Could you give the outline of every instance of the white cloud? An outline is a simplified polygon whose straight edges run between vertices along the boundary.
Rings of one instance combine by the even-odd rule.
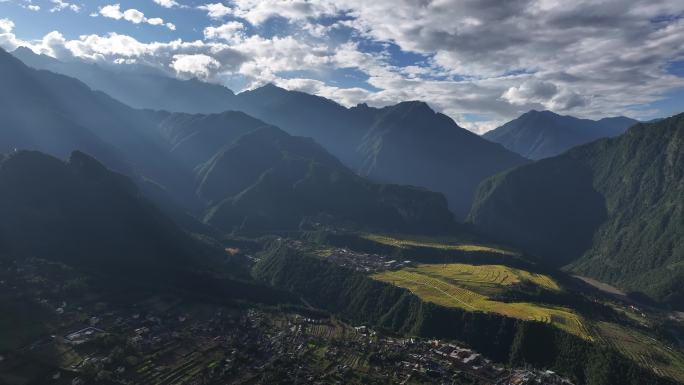
[[[123,18],[135,24],[138,24],[147,21],[143,13],[135,9],[129,9],[123,12]],[[152,25],[158,25],[162,23],[160,23],[155,23]],[[157,20],[157,18],[154,19]]]
[[[153,25],[160,25],[164,24],[164,20],[160,18],[151,18],[147,20],[148,24]]]
[[[207,11],[209,17],[216,19],[218,19],[226,16],[232,14],[233,11],[232,8],[226,6],[221,3],[210,3],[198,7],[198,9]]]
[[[174,0],[154,0],[155,3],[161,6],[166,8],[170,8],[174,7],[179,6],[178,2]]]
[[[540,81],[535,79],[529,79],[516,86],[511,87],[501,96],[507,101],[515,105],[523,105],[535,103],[542,104],[555,96],[558,92],[557,86],[553,83]]]
[[[12,51],[22,44],[22,42],[18,40],[12,32],[15,26],[14,22],[7,18],[0,18],[0,47],[8,51]]]
[[[10,33],[14,29],[15,25],[13,21],[7,18],[4,18],[0,19],[0,33]]]
[[[123,14],[120,9],[120,4],[111,4],[113,5],[108,5],[104,6],[100,9],[99,13],[104,17],[110,18],[118,20],[122,18],[123,18]]]
[[[236,21],[232,21],[216,27],[210,26],[204,29],[204,35],[205,39],[214,40],[220,39],[230,43],[237,43],[245,38],[244,31],[244,24]]]
[[[50,2],[55,5],[50,9],[50,12],[59,12],[63,10],[70,10],[74,12],[79,12],[81,8],[78,5],[61,0],[50,0]]]
[[[119,20],[123,19],[134,24],[146,23],[154,26],[163,25],[171,30],[175,30],[176,26],[172,23],[165,23],[163,19],[157,17],[153,18],[146,18],[143,12],[136,9],[128,9],[122,12],[120,4],[117,3],[100,7],[99,14],[104,17]]]
[[[205,78],[209,77],[211,73],[220,67],[220,63],[212,57],[204,54],[195,54],[191,55],[173,55],[172,67],[177,73],[194,76],[194,77]]]
[[[37,5],[31,4],[30,4],[26,6],[26,8],[32,11],[40,11],[41,7]]]
[[[310,18],[318,18],[323,16],[336,14],[340,8],[333,1],[321,0],[316,1],[300,0],[232,0],[232,15],[242,18],[257,26],[272,17],[282,17],[291,20],[302,20]]]

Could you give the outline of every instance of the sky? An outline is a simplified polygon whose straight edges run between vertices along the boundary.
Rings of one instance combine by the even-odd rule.
[[[0,0],[0,47],[10,51],[21,45],[62,60],[82,60],[117,66],[132,64],[153,66],[177,78],[196,78],[224,85],[238,92],[269,83],[330,98],[347,107],[366,102],[375,107],[410,100],[422,100],[454,119],[459,125],[477,133],[484,133],[533,108],[586,118],[623,115],[645,120],[667,116],[684,111],[684,0],[236,0],[228,1],[208,0]]]

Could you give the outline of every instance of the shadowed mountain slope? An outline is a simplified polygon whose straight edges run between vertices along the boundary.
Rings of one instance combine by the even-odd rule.
[[[549,111],[538,111],[532,110],[494,130],[488,132],[482,136],[491,141],[501,144],[506,148],[530,159],[540,159],[560,154],[573,147],[602,138],[618,136],[631,126],[639,122],[625,117],[615,117],[598,120],[580,119],[570,116],[562,116]]]
[[[220,112],[230,110],[242,111],[263,121],[277,126],[292,135],[311,137],[353,171],[381,183],[417,185],[446,195],[451,209],[458,218],[464,218],[470,207],[474,191],[478,183],[487,177],[527,162],[524,158],[465,130],[444,115],[433,112],[425,103],[409,102],[383,108],[373,108],[363,104],[348,109],[330,100],[301,92],[284,90],[271,84],[235,95],[229,89],[197,81],[183,81],[162,76],[141,68],[119,72],[80,62],[60,62],[51,58],[37,55],[26,49],[18,49],[14,54],[30,65],[74,76],[96,89],[102,90],[137,108],[152,108],[191,113]],[[182,119],[205,119],[186,117]]]
[[[140,195],[134,183],[122,175],[110,171],[94,159],[80,152],[74,152],[66,163],[46,154],[30,151],[19,151],[5,158],[0,165],[0,253],[14,257],[29,257],[38,256],[96,269],[131,267],[166,269],[182,266],[190,267],[203,252],[201,247]]]
[[[310,139],[291,136],[274,127],[264,127],[245,135],[221,150],[199,170],[198,194],[211,204],[206,218],[207,222],[226,231],[282,231],[295,230],[304,225],[313,224],[392,231],[437,232],[443,233],[456,228],[443,196],[422,189],[404,186],[374,184],[354,174],[320,146]]]

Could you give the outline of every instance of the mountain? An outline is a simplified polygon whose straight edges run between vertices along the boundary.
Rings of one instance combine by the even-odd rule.
[[[267,126],[267,124],[242,112],[230,111],[214,114],[202,114],[168,113],[160,110],[159,112],[150,112],[150,118],[156,122],[156,129],[167,142],[170,147],[171,156],[190,169],[194,169],[207,161],[213,156],[224,146],[230,144],[241,136],[258,128]]]
[[[549,111],[540,111],[532,110],[509,122],[483,135],[484,138],[502,145],[506,148],[527,158],[536,160],[557,155],[573,147],[593,141],[601,138],[614,137],[621,134],[629,127],[639,122],[625,117],[615,117],[598,120],[581,119],[570,116],[562,116]]]
[[[406,102],[383,108],[375,108],[362,104],[352,108],[346,108],[330,100],[300,92],[286,90],[270,84],[258,89],[237,94],[234,108],[278,126],[289,133],[313,138],[354,171],[375,181],[387,183],[415,185],[446,194],[450,208],[458,218],[464,218],[469,210],[475,188],[485,178],[515,166],[526,163],[526,159],[463,129],[445,115],[435,112],[424,102]]]
[[[460,127],[450,118],[445,115],[435,112],[424,102],[404,102],[377,111],[375,120],[365,135],[359,147],[362,162],[359,169],[360,174],[378,181],[422,186],[445,194],[451,209],[458,218],[465,218],[470,207],[475,189],[482,180],[499,172],[526,162],[523,158],[505,150],[498,145],[483,140],[477,135]]]
[[[258,89],[237,94],[234,108],[276,125],[291,134],[313,138],[354,171],[375,181],[385,183],[416,185],[445,194],[450,208],[459,219],[465,218],[470,207],[476,186],[485,178],[515,166],[526,163],[525,159],[462,128],[445,115],[435,112],[424,102],[406,102],[383,108],[375,108],[362,104],[352,108],[346,108],[330,100],[300,92],[286,90],[270,84]]]
[[[196,176],[192,186],[201,205],[198,215],[204,217],[206,222],[224,231],[248,231],[295,230],[302,224],[314,222],[332,225],[390,231],[409,230],[424,233],[430,231],[442,233],[455,228],[452,216],[443,197],[420,188],[406,186],[374,184],[357,175],[312,139],[294,136],[241,112],[230,111],[225,113],[207,115],[154,112],[159,123],[157,129],[170,143],[172,156],[194,171]]]
[[[423,231],[453,229],[454,224],[443,197],[417,188],[375,185],[354,174],[313,140],[293,136],[241,112],[227,112],[205,115],[133,109],[67,76],[31,69],[2,50],[0,54],[0,78],[4,86],[0,91],[0,102],[3,107],[0,124],[8,128],[0,132],[0,151],[11,154],[16,149],[38,150],[62,158],[77,149],[103,160],[106,166],[133,177],[142,191],[169,215],[186,228],[204,233],[211,232],[188,216],[188,212],[225,231],[253,228],[276,230],[285,225],[289,229],[296,228],[302,220],[324,215],[328,224],[364,226],[386,231],[407,228]],[[237,226],[232,222],[238,218],[276,218],[267,226]],[[241,204],[238,216],[227,208],[236,206]],[[245,136],[252,132],[267,132],[262,136]],[[265,191],[263,195],[253,195],[257,191]],[[280,210],[284,204],[289,210]],[[277,182],[268,177],[275,175]]]
[[[681,308],[684,304],[684,289],[681,285],[684,274],[684,153],[684,113],[652,124],[636,124],[620,137],[601,140],[573,149],[561,155],[515,169],[487,180],[479,188],[470,219],[479,229],[501,240],[516,244],[556,265],[566,265],[571,271],[607,282],[630,291],[636,291]]]
[[[271,84],[235,95],[228,89],[194,80],[186,82],[138,69],[116,71],[80,62],[60,62],[48,57],[40,56],[27,49],[18,49],[14,54],[30,65],[74,76],[95,89],[101,90],[137,108],[149,108],[196,113],[220,112],[230,110],[241,111],[282,129],[292,135],[312,138],[353,171],[380,183],[407,184],[423,187],[446,195],[451,209],[459,219],[465,218],[470,207],[474,191],[480,181],[501,171],[526,163],[526,159],[497,145],[487,141],[458,126],[452,119],[431,110],[425,103],[409,102],[383,108],[375,108],[362,104],[352,108],[346,108],[331,100],[301,92],[282,89]]]
[[[32,69],[4,51],[0,50],[0,104],[2,108],[0,115],[0,152],[9,153],[17,149],[28,149],[40,151],[62,158],[67,157],[73,150],[80,150],[94,156],[111,169],[130,175],[144,175],[170,188],[180,196],[187,196],[185,180],[192,177],[190,171],[186,170],[168,155],[168,143],[152,128],[157,124],[145,112],[131,108],[100,92],[94,91],[78,80],[51,72]]]
[[[20,47],[11,53],[32,68],[54,72],[79,79],[94,90],[102,91],[114,98],[130,106],[146,109],[164,110],[174,112],[203,113],[217,113],[229,109],[230,103],[234,96],[233,92],[225,87],[202,82],[197,79],[182,80],[166,76],[163,72],[139,65],[130,65],[124,64],[113,66],[106,66],[74,60],[66,62],[58,60],[46,55],[39,55],[25,47]]]
[[[417,188],[403,186],[374,184],[356,175],[311,139],[291,136],[276,127],[263,127],[242,136],[231,145],[222,149],[199,169],[198,194],[211,205],[205,221],[225,231],[281,231],[296,230],[303,224],[318,224],[389,231],[438,232],[443,233],[456,228],[443,196]]]
[[[0,164],[0,255],[15,257],[37,257],[59,261],[85,268],[103,270],[120,268],[163,271],[175,268],[191,268],[205,250],[182,231],[169,219],[142,197],[134,183],[123,175],[110,171],[94,159],[80,152],[73,152],[66,162],[39,152],[29,151],[18,151],[4,158]]]

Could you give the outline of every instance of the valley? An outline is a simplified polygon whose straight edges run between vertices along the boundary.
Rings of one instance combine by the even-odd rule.
[[[485,2],[458,0],[406,2],[239,0],[208,3],[185,0],[128,1],[0,0],[0,385],[669,385],[684,384],[684,114],[681,110],[684,82],[684,6],[674,1],[625,0],[556,4],[547,1]]]

